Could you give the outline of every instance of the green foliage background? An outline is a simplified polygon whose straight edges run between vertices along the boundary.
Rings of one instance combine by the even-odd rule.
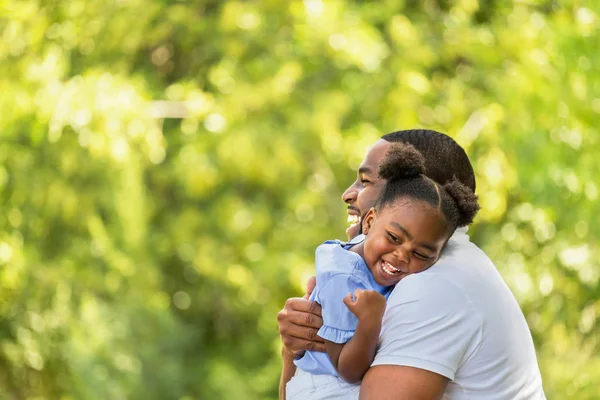
[[[287,297],[301,294],[303,279],[311,273],[314,248],[325,239],[343,236],[346,214],[339,198],[368,146],[385,132],[412,127],[427,127],[449,133],[468,150],[476,169],[483,209],[471,231],[472,239],[489,254],[518,298],[533,332],[548,399],[600,399],[600,306],[599,191],[600,43],[598,34],[600,6],[596,1],[491,1],[463,0],[308,1],[0,0],[0,399],[275,399],[278,376],[279,340],[275,316]]]

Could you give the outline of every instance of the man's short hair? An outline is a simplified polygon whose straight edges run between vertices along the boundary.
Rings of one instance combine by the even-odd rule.
[[[463,148],[450,137],[442,133],[436,131],[425,129],[413,129],[393,132],[382,136],[381,138],[389,142],[399,142],[411,144],[425,157],[425,163],[426,175],[442,185],[452,181],[455,176],[461,183],[470,188],[475,192],[476,184],[473,168],[467,155]]]

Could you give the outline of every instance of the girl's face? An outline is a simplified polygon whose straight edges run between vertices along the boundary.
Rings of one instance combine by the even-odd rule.
[[[355,250],[362,256],[377,282],[383,286],[392,286],[408,275],[426,270],[434,264],[439,257],[441,251],[449,237],[446,220],[440,212],[429,205],[412,199],[403,198],[377,211],[372,207],[363,220],[363,232],[366,236],[365,240]]]

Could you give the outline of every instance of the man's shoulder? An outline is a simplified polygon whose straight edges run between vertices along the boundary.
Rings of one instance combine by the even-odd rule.
[[[454,243],[449,252],[428,270],[407,277],[397,284],[388,300],[389,307],[409,305],[415,313],[422,312],[433,317],[445,315],[456,315],[461,314],[464,318],[482,321],[492,318],[501,310],[512,313],[516,315],[521,313],[519,306],[507,285],[492,262],[483,251],[469,241],[465,241],[461,243]]]
[[[450,242],[439,261],[426,271],[408,276],[397,284],[389,301],[402,303],[414,301],[423,301],[429,303],[435,302],[450,307],[459,303],[477,302],[481,292],[478,287],[482,285],[501,286],[503,282],[494,265],[484,252],[471,242],[467,239]]]
[[[465,294],[464,287],[457,285],[455,281],[447,274],[443,274],[422,272],[417,274],[410,275],[397,284],[388,300],[389,306],[412,303],[420,303],[413,305],[428,309],[433,308],[441,312],[444,309],[451,309],[469,302],[468,296]]]
[[[448,265],[453,266],[477,263],[483,263],[490,264],[492,263],[487,254],[474,243],[470,241],[469,236],[465,233],[459,234],[453,235],[442,252],[439,261],[434,265]]]

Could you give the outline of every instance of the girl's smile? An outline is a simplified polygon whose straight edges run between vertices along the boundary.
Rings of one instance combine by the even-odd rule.
[[[396,268],[389,263],[383,260],[381,262],[381,267],[385,273],[390,274],[388,275],[393,276],[402,273],[402,271],[401,270]]]
[[[400,281],[403,277],[407,275],[405,272],[389,263],[387,261],[381,260],[376,267],[374,272],[373,268],[372,271],[376,281],[384,286],[390,286],[395,284]]]

